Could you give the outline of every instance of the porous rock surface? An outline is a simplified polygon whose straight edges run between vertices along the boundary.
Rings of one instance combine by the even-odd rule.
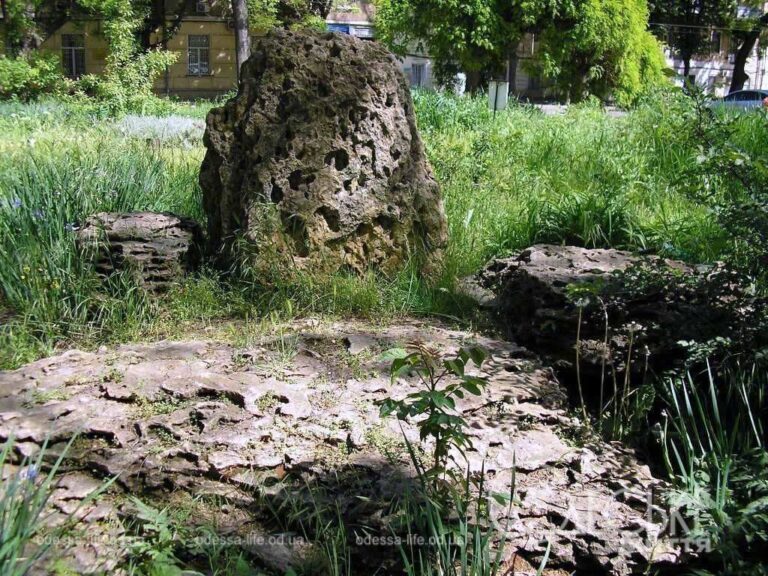
[[[457,407],[469,423],[473,445],[467,463],[475,473],[485,467],[487,490],[508,495],[515,474],[516,502],[510,507],[492,502],[498,530],[507,535],[505,566],[516,574],[532,574],[549,542],[552,549],[545,574],[642,574],[649,563],[675,558],[649,513],[649,496],[659,496],[661,485],[629,450],[588,437],[575,444],[568,439],[582,436],[581,424],[569,416],[563,391],[550,372],[531,353],[517,345],[419,321],[384,328],[348,322],[329,324],[305,321],[274,337],[265,336],[245,349],[208,341],[164,342],[88,352],[74,350],[0,374],[0,439],[15,435],[20,453],[33,453],[49,434],[55,450],[78,430],[82,435],[73,448],[71,470],[63,475],[51,502],[60,515],[70,510],[104,478],[118,474],[117,489],[149,501],[194,496],[202,503],[209,497],[225,497],[227,504],[212,511],[221,536],[239,535],[252,544],[249,551],[279,573],[302,562],[302,550],[289,546],[260,547],[252,534],[272,534],[278,528],[261,518],[254,494],[260,490],[275,508],[289,497],[307,498],[307,486],[337,503],[348,528],[389,536],[383,505],[415,481],[397,420],[380,418],[376,401],[390,396],[398,398],[417,389],[416,377],[400,378],[392,385],[380,351],[407,341],[429,342],[448,355],[469,341],[486,347],[492,355],[481,371],[490,381],[483,396],[463,398]],[[120,524],[111,520],[125,512],[114,494],[82,509],[89,538],[67,552],[73,567],[79,574],[113,570],[122,555]],[[386,555],[397,557],[397,550],[362,545],[352,549],[355,573],[375,573]],[[406,423],[403,434],[418,445],[418,429]],[[190,520],[201,521],[206,512],[194,512]]]
[[[194,269],[200,261],[203,241],[201,228],[195,221],[168,213],[142,212],[126,213],[98,213],[88,218],[78,233],[78,242],[82,252],[93,261],[96,271],[102,276],[107,277],[117,271],[128,271],[135,274],[142,285],[150,291],[162,291]]]
[[[640,256],[614,249],[589,249],[571,246],[535,245],[507,258],[493,260],[477,275],[465,284],[467,291],[481,304],[492,311],[507,336],[531,349],[559,368],[568,369],[574,367],[578,334],[580,366],[590,376],[585,382],[600,381],[598,373],[604,365],[622,372],[631,352],[630,370],[643,373],[649,368],[658,373],[677,366],[685,357],[684,341],[704,342],[723,334],[751,313],[746,309],[735,310],[728,305],[727,282],[712,282],[714,272],[707,268],[696,268],[679,261]],[[701,289],[694,288],[696,279],[703,280]]]
[[[257,42],[252,57],[245,63],[237,96],[208,115],[204,142],[208,150],[199,175],[208,219],[209,240],[214,251],[219,251],[241,233],[258,255],[256,265],[275,259],[300,268],[329,272],[345,269],[360,272],[370,268],[394,270],[414,251],[426,251],[426,265],[435,267],[447,239],[447,226],[438,185],[434,180],[417,130],[409,88],[393,56],[380,45],[342,34],[277,30]]]

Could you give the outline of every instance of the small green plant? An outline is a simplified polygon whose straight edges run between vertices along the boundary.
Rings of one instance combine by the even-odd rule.
[[[63,401],[67,400],[72,396],[69,392],[61,388],[53,388],[55,389],[44,391],[36,390],[32,392],[30,399],[23,402],[23,406],[27,408],[44,404],[50,401]]]
[[[492,512],[492,503],[513,505],[515,490],[515,475],[513,470],[509,494],[490,494],[485,488],[485,472],[448,468],[453,448],[464,454],[473,445],[465,430],[468,424],[456,411],[456,400],[464,397],[465,393],[480,395],[487,384],[486,378],[467,374],[467,368],[471,363],[480,369],[488,354],[481,347],[463,347],[454,358],[442,358],[438,350],[415,342],[404,349],[386,351],[384,356],[393,358],[390,370],[393,380],[405,374],[416,373],[422,388],[401,400],[385,399],[381,405],[382,416],[396,414],[400,420],[414,419],[422,441],[429,438],[434,442],[430,464],[423,464],[414,445],[404,436],[405,445],[419,480],[418,488],[406,493],[405,502],[395,515],[401,520],[397,524],[408,533],[399,546],[404,572],[409,576],[489,576],[499,573],[505,542],[505,531],[498,531]],[[391,528],[397,535],[397,525]]]
[[[100,496],[112,483],[114,479],[107,481],[81,501],[74,511],[69,514],[63,523],[59,523],[54,527],[47,524],[47,506],[52,492],[56,486],[57,475],[75,438],[73,437],[58,456],[52,466],[47,467],[45,462],[48,454],[48,441],[46,440],[34,459],[25,457],[17,467],[11,463],[15,442],[13,438],[7,439],[0,453],[0,476],[3,480],[0,490],[0,573],[4,576],[24,576],[42,561],[58,537],[62,536],[78,522],[77,515],[81,508]]]
[[[479,369],[487,357],[486,351],[479,347],[461,348],[455,358],[443,359],[437,349],[421,343],[413,343],[406,349],[393,349],[385,353],[384,357],[393,359],[390,370],[392,381],[405,374],[414,373],[418,376],[422,389],[407,395],[403,400],[388,398],[381,402],[380,412],[383,417],[395,414],[399,420],[415,419],[422,441],[430,437],[434,442],[431,467],[424,474],[435,482],[446,475],[450,450],[455,448],[463,454],[471,445],[471,441],[465,431],[467,425],[463,417],[456,413],[456,400],[464,397],[466,393],[480,396],[487,383],[487,378],[467,374],[467,364],[474,363]]]
[[[134,496],[129,499],[135,511],[131,518],[129,528],[134,534],[129,541],[129,570],[130,574],[149,575],[168,575],[181,573],[178,567],[179,561],[175,554],[179,541],[180,536],[177,527],[173,522],[168,508],[159,509],[147,504]]]

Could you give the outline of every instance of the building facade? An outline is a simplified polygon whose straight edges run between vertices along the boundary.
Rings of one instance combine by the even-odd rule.
[[[156,93],[189,99],[221,95],[236,87],[236,64],[234,24],[231,14],[229,0],[166,0],[163,4],[165,11],[157,31],[149,40],[153,43],[160,42],[161,29],[171,30],[165,45],[168,50],[177,54],[176,60],[155,82]],[[64,72],[71,78],[78,78],[86,74],[101,74],[105,68],[108,46],[102,33],[103,23],[97,18],[80,17],[67,22],[46,39],[42,46],[43,50],[60,55]],[[711,53],[692,60],[688,79],[714,95],[721,96],[727,93],[733,70],[735,50],[726,31],[713,29]],[[374,5],[371,1],[357,1],[344,4],[336,3],[326,20],[327,30],[352,35],[365,40],[375,40]],[[528,34],[517,48],[517,66],[510,92],[520,99],[543,100],[550,96],[546,81],[531,74],[529,64],[536,51],[536,37]],[[413,87],[436,88],[433,63],[428,54],[414,46],[411,52],[401,59],[401,67]],[[768,52],[758,42],[745,68],[749,78],[745,88],[768,88]],[[683,84],[683,62],[667,48],[666,53],[668,66],[675,72],[677,84]],[[463,81],[460,75],[456,83],[457,92],[463,92]]]

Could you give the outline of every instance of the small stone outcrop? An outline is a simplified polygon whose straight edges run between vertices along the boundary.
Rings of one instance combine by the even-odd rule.
[[[78,242],[83,253],[93,261],[96,271],[105,278],[118,271],[129,271],[135,273],[142,286],[149,291],[162,291],[194,269],[200,261],[203,238],[201,228],[195,221],[168,213],[136,212],[132,213],[99,213],[88,218],[78,233]]]
[[[576,357],[577,333],[579,329],[579,360],[582,371],[592,369],[600,371],[605,367],[622,372],[629,363],[630,370],[645,373],[647,369],[658,372],[674,367],[686,358],[685,342],[705,342],[727,333],[748,317],[749,310],[742,307],[743,299],[734,297],[735,286],[716,268],[696,268],[678,261],[636,256],[628,252],[610,249],[588,249],[569,246],[535,245],[509,258],[494,260],[467,284],[467,292],[486,307],[491,308],[507,335],[542,355],[561,369],[573,368]]]
[[[373,267],[386,272],[398,268],[412,253],[423,253],[426,267],[435,267],[447,240],[447,226],[438,185],[432,175],[416,125],[409,88],[393,56],[382,46],[340,34],[279,30],[258,41],[250,59],[245,63],[237,97],[209,113],[204,141],[207,149],[200,176],[211,248],[226,260],[226,248],[239,236],[244,237],[256,264],[274,269],[275,258],[282,265],[318,272],[353,271],[358,273]]]

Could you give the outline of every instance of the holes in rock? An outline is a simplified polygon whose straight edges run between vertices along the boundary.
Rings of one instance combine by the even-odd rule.
[[[393,149],[390,151],[392,159],[395,161],[399,160],[399,159],[402,155],[401,151],[397,149]]]
[[[284,198],[284,194],[282,189],[272,178],[272,188],[270,196],[272,202],[277,204]]]
[[[368,178],[366,174],[365,173],[361,173],[358,177],[358,186],[360,187],[364,187],[367,182]]]
[[[384,214],[380,214],[375,218],[374,222],[379,226],[385,230],[389,230],[393,228],[394,224],[394,220],[390,217]]]
[[[394,105],[394,100],[395,94],[393,93],[389,93],[386,95],[385,106],[390,107]]]
[[[297,216],[289,214],[283,213],[281,218],[283,223],[283,227],[289,240],[293,243],[295,254],[300,257],[307,257],[309,254],[309,238],[305,222]]]
[[[324,219],[329,229],[334,232],[338,232],[340,229],[340,216],[338,210],[331,208],[327,206],[322,206],[315,212],[318,214]]]
[[[321,81],[318,86],[317,92],[320,97],[328,97],[331,91],[330,88],[326,82],[322,81]]]
[[[349,154],[344,149],[338,149],[333,151],[326,154],[325,159],[325,165],[334,165],[337,170],[342,170],[346,168],[349,164]]]
[[[341,54],[341,49],[337,44],[333,44],[330,50],[330,56],[333,58],[338,58]]]
[[[296,170],[291,173],[288,177],[289,184],[292,190],[298,190],[303,181],[303,174],[301,170]]]
[[[346,179],[348,180],[344,180],[343,185],[344,190],[348,191],[346,192],[351,192],[352,190],[352,184],[353,180],[351,179]]]
[[[294,85],[294,83],[290,78],[286,77],[283,81],[283,82],[282,86],[283,90],[290,90]]]
[[[391,169],[387,166],[383,166],[383,172],[386,177],[389,177],[391,174]]]

